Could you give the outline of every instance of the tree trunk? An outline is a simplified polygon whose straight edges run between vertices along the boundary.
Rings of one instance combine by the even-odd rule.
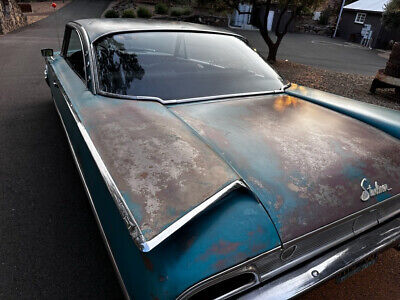
[[[267,60],[271,62],[275,62],[279,46],[283,38],[287,32],[290,24],[296,16],[297,8],[292,9],[292,13],[289,19],[284,23],[283,30],[281,31],[283,19],[284,14],[288,11],[289,5],[291,2],[291,0],[287,0],[285,6],[281,9],[276,26],[275,33],[276,37],[276,41],[274,42],[269,35],[267,28],[270,5],[272,0],[268,0],[266,4],[266,8],[263,20],[259,28],[260,33],[267,45],[269,49]]]
[[[267,61],[272,62],[276,62],[276,58],[278,49],[278,47],[275,43],[273,46],[269,47],[269,51],[267,59]]]

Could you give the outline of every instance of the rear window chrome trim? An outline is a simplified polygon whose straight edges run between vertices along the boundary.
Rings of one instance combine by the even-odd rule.
[[[213,100],[219,100],[231,98],[240,98],[245,97],[266,95],[284,93],[286,89],[290,87],[291,83],[284,85],[281,89],[275,90],[243,93],[227,94],[211,96],[199,97],[178,99],[166,100],[157,97],[147,96],[137,96],[121,95],[102,91],[98,90],[97,93],[102,96],[121,99],[130,100],[139,100],[156,101],[160,103],[165,105],[186,103],[206,101]]]
[[[271,94],[283,93],[286,89],[290,87],[291,83],[282,84],[281,89],[255,92],[240,93],[217,95],[189,98],[165,100],[154,96],[142,96],[138,95],[136,96],[124,95],[107,92],[100,90],[98,79],[98,63],[96,57],[94,43],[100,39],[110,35],[129,33],[158,32],[184,32],[203,33],[221,35],[232,36],[238,38],[248,45],[248,40],[242,36],[234,33],[203,30],[179,30],[163,29],[141,30],[111,31],[103,34],[90,42],[86,31],[84,27],[81,28],[84,34],[85,41],[88,45],[91,65],[91,70],[93,75],[94,87],[94,94],[102,95],[102,96],[120,99],[131,100],[141,100],[156,101],[164,105],[186,103],[233,98],[264,95]],[[75,25],[80,26],[76,22]]]
[[[92,41],[90,41],[86,29],[78,23],[74,22],[69,22],[68,25],[82,32],[81,41],[86,44],[88,51],[88,58],[90,65],[90,69],[92,84],[91,90],[94,95],[98,94],[107,97],[129,100],[141,100],[156,101],[164,105],[194,102],[212,100],[218,100],[222,99],[243,97],[264,95],[282,93],[291,86],[291,83],[282,84],[281,88],[277,90],[271,90],[256,92],[216,95],[201,97],[181,99],[165,100],[158,97],[148,96],[134,96],[122,95],[101,91],[98,82],[98,74],[97,70],[98,66],[95,53],[94,44],[96,41],[106,36],[116,34],[130,33],[147,32],[186,32],[203,33],[224,35],[236,37],[247,44],[249,43],[246,38],[233,32],[227,32],[207,30],[201,30],[173,29],[175,30],[161,28],[149,30],[144,30],[110,31],[103,34]]]
[[[92,41],[90,41],[87,32],[85,28],[79,24],[74,22],[70,22],[76,26],[80,27],[82,31],[89,50],[89,57],[91,68],[92,75],[93,79],[93,94],[103,95],[103,96],[121,99],[136,100],[150,100],[157,101],[165,105],[165,100],[160,99],[162,98],[147,96],[132,96],[115,94],[102,91],[99,86],[98,75],[98,66],[94,44],[96,41],[109,35],[128,33],[155,32],[189,32],[200,33],[217,34],[231,36],[235,37],[241,40],[248,45],[248,40],[242,36],[238,34],[227,32],[223,32],[203,30],[183,30],[160,29],[144,30],[110,31],[101,35]]]
[[[97,37],[92,41],[91,42],[92,45],[100,39],[110,35],[123,34],[129,33],[150,32],[178,32],[197,33],[201,33],[214,34],[232,36],[238,38],[248,44],[248,40],[244,37],[242,35],[231,32],[218,31],[203,29],[170,29],[156,28],[154,29],[148,29],[126,30],[122,30],[124,31],[119,30],[109,31]]]

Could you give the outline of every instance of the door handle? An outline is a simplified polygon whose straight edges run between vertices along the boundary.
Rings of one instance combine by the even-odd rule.
[[[59,86],[56,81],[53,81],[53,86],[57,88],[59,88]]]

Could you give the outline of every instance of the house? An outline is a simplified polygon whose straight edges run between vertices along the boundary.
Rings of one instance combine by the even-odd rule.
[[[400,30],[387,30],[382,23],[382,16],[385,6],[390,0],[359,0],[343,7],[343,13],[339,24],[337,36],[353,42],[365,42],[364,44],[369,46],[372,48],[386,48],[390,40],[400,41]]]
[[[239,4],[239,9],[241,13],[239,15],[238,11],[234,11],[233,15],[229,19],[229,25],[231,28],[252,29],[258,29],[257,27],[263,19],[265,14],[266,6],[264,5],[259,5],[254,7],[250,4],[245,2]],[[278,3],[272,3],[269,10],[267,26],[267,31],[275,31],[278,21],[278,17],[281,12]],[[283,25],[288,21],[293,11],[289,9],[282,17],[281,31],[283,29]],[[292,21],[288,28],[288,32],[293,32],[295,28],[295,23],[296,22]]]
[[[18,28],[27,25],[27,21],[26,16],[23,15],[20,8],[17,4],[15,0],[0,0],[0,34],[5,34]]]

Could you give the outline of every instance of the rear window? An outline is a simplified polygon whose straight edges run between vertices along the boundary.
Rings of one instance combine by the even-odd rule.
[[[105,37],[95,43],[98,73],[98,81],[100,90],[106,92],[119,95],[155,97],[165,100],[176,100],[192,98],[244,93],[263,92],[281,89],[283,85],[282,79],[277,74],[263,59],[244,42],[236,37],[222,34],[183,32],[142,32],[138,33],[124,33]]]

